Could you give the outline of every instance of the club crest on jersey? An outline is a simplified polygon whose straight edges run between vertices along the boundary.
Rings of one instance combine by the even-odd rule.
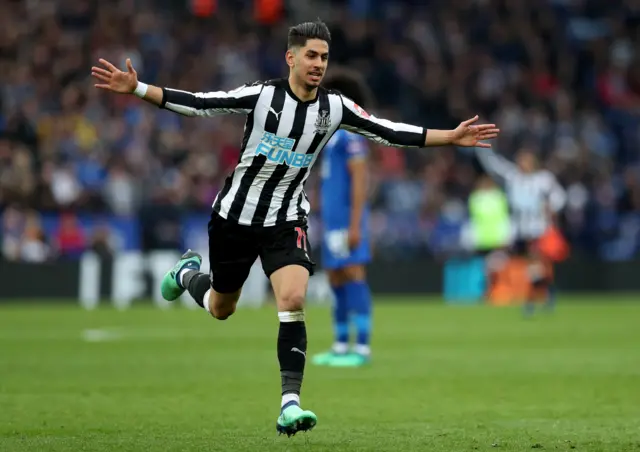
[[[306,168],[310,166],[314,156],[314,154],[295,153],[293,149],[297,140],[286,137],[280,137],[272,133],[264,132],[263,136],[260,143],[256,149],[255,154],[265,156],[267,160],[274,163],[281,164],[296,168]]]
[[[326,134],[331,126],[331,122],[330,118],[329,111],[325,110],[321,110],[318,114],[315,124],[315,134]]]

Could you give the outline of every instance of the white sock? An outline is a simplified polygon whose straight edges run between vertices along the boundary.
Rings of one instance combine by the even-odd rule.
[[[303,309],[299,311],[286,311],[278,312],[278,317],[281,322],[296,322],[300,321],[305,322],[305,314]]]
[[[211,313],[210,309],[209,308],[209,301],[212,288],[211,290],[211,288],[205,293],[204,297],[203,302],[204,309],[208,312]]]
[[[296,402],[299,406],[300,404],[300,396],[297,394],[291,393],[289,393],[282,396],[281,408],[282,407],[292,401]]]
[[[195,270],[191,268],[186,268],[182,270],[181,270],[179,274],[178,279],[180,283],[181,286],[186,289],[185,285],[184,284],[184,278],[187,272]]]
[[[366,345],[357,344],[354,348],[355,352],[358,354],[365,356],[370,356],[371,352],[370,346]]]
[[[337,342],[335,343],[334,343],[332,347],[332,351],[337,354],[343,354],[347,353],[348,349],[348,343]]]

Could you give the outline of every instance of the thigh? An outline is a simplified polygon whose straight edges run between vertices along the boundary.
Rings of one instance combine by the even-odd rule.
[[[344,267],[343,272],[346,282],[359,281],[366,281],[366,269],[364,264],[351,264]]]
[[[269,278],[276,271],[282,268],[293,265],[302,267],[307,270],[310,276],[314,273],[315,264],[311,257],[312,251],[307,238],[307,227],[305,222],[288,222],[283,225],[260,229],[259,250],[259,254],[265,274]]]
[[[258,247],[252,230],[248,227],[239,225],[231,221],[225,220],[214,212],[208,226],[210,271],[211,285],[214,290],[221,294],[229,294],[238,292],[249,275],[250,270],[258,255]]]
[[[342,268],[327,268],[326,271],[328,281],[330,286],[333,288],[339,287],[345,284],[347,280],[345,273]],[[325,264],[323,263],[323,268]],[[324,262],[324,257],[323,258],[323,262]]]

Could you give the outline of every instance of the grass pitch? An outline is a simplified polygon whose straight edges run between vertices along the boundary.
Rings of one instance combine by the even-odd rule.
[[[623,301],[562,299],[555,314],[524,321],[516,308],[448,307],[441,304],[388,300],[375,306],[372,366],[361,369],[328,369],[308,365],[302,395],[303,407],[315,411],[320,421],[312,432],[289,438],[276,436],[275,423],[279,408],[279,373],[275,349],[278,321],[273,308],[240,310],[227,322],[216,322],[202,312],[176,308],[166,311],[142,306],[122,313],[108,308],[87,312],[71,306],[20,305],[0,306],[0,451],[165,451],[375,451],[416,452],[568,450],[585,451],[640,451],[640,296]],[[327,308],[308,308],[309,355],[324,350],[331,342],[330,314]]]

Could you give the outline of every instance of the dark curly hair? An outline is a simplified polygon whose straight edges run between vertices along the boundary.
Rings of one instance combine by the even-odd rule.
[[[345,68],[337,68],[330,71],[323,82],[323,86],[327,89],[337,91],[354,101],[357,104],[364,108],[371,108],[372,96],[364,79],[357,72],[349,70]]]

